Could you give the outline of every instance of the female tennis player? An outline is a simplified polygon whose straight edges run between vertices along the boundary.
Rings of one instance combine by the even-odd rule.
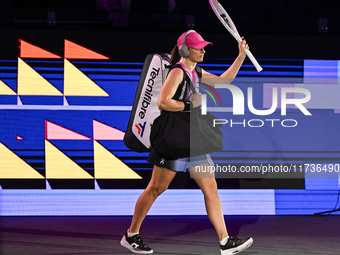
[[[177,172],[184,172],[188,169],[191,175],[202,191],[204,195],[206,210],[209,218],[216,231],[218,237],[220,241],[220,249],[222,255],[236,254],[248,248],[253,242],[253,238],[240,239],[230,236],[227,231],[221,204],[218,194],[216,181],[214,177],[206,178],[207,176],[194,175],[193,173],[198,166],[204,169],[209,166],[213,166],[213,162],[209,154],[187,158],[181,158],[174,160],[159,157],[154,151],[151,151],[147,160],[154,165],[152,176],[148,185],[137,201],[131,224],[120,242],[120,244],[134,253],[143,254],[150,254],[154,251],[144,243],[139,233],[140,228],[143,221],[157,197],[165,191],[175,176]],[[184,69],[194,85],[198,86],[198,75],[195,69],[196,64],[203,61],[206,46],[211,43],[204,40],[201,35],[193,30],[189,30],[181,35],[178,39],[177,44],[171,52],[171,60],[173,64],[179,63],[183,68],[173,68],[170,72],[161,90],[158,101],[158,106],[160,110],[171,111],[177,111],[190,110],[190,107],[200,107],[201,103],[201,96],[198,92],[192,96],[189,91],[185,101],[191,101],[191,104],[186,104],[181,101],[174,100],[173,98],[184,77]],[[250,49],[244,39],[239,45],[239,54],[232,64],[224,73],[219,76],[209,73],[202,69],[202,78],[234,79],[238,72],[246,56],[245,49]]]

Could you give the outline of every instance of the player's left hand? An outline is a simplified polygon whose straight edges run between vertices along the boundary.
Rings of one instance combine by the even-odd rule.
[[[244,58],[246,57],[246,53],[245,49],[249,50],[249,45],[247,44],[245,39],[243,38],[245,37],[240,37],[242,38],[242,42],[240,42],[238,46],[239,46],[239,56]]]

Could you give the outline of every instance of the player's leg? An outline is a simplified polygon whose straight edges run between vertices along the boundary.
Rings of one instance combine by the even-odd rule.
[[[162,167],[154,166],[152,177],[147,187],[141,195],[137,201],[135,208],[135,210],[130,228],[129,227],[130,232],[135,233],[139,232],[140,227],[147,213],[158,196],[166,190],[176,174],[176,172]]]
[[[136,203],[135,210],[130,227],[123,237],[121,241],[121,245],[133,252],[141,254],[146,254],[153,253],[153,250],[145,245],[139,234],[139,230],[143,221],[151,207],[154,202],[158,196],[166,190],[176,174],[176,172],[165,168],[154,166],[154,167],[151,179],[147,187],[144,191],[140,196]]]
[[[203,172],[197,172],[197,169],[205,169],[209,166],[208,162],[198,167],[194,167],[189,169],[191,176],[195,181],[198,185],[202,191],[204,195],[205,204],[207,213],[209,218],[215,229],[220,240],[222,240],[229,235],[228,234],[225,222],[222,208],[219,196],[218,195],[217,184],[213,174],[211,174],[205,171]]]
[[[205,204],[208,216],[214,227],[216,231],[220,241],[220,250],[222,255],[229,255],[238,253],[248,248],[253,242],[253,238],[240,239],[229,236],[226,226],[225,222],[221,203],[218,195],[217,184],[215,178],[213,174],[206,171],[200,172],[202,173],[197,173],[197,170],[202,169],[208,169],[209,164],[206,163],[198,167],[194,167],[189,169],[191,175],[194,179],[204,194]]]

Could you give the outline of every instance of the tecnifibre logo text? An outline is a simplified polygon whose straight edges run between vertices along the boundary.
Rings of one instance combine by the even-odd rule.
[[[290,87],[281,87],[281,116],[287,116],[287,105],[293,105],[305,115],[310,116],[312,115],[303,104],[308,102],[311,98],[311,94],[310,91],[304,88]],[[272,127],[279,125],[283,127],[296,127],[299,122],[295,119],[278,119],[274,118],[258,119],[252,119],[246,120],[246,119],[235,121],[232,119],[216,119],[214,121],[213,126],[220,125],[230,125],[230,127],[240,126],[247,127],[262,127],[269,124]],[[229,84],[216,84],[214,88],[220,88],[227,89],[232,93],[233,103],[232,111],[233,115],[245,115],[245,96],[241,89],[236,86]],[[262,109],[260,110],[255,108],[253,102],[253,87],[247,87],[247,104],[249,111],[255,115],[262,116],[267,116],[272,114],[278,109],[278,88],[272,88],[272,106],[268,109]],[[202,106],[201,111],[204,116],[207,112],[207,102],[206,95],[202,95]],[[298,98],[288,98],[287,93],[301,94],[302,96]],[[221,112],[230,112],[226,110],[217,109],[221,107],[209,107],[209,110]]]

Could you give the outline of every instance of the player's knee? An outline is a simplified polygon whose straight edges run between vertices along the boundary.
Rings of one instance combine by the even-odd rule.
[[[157,197],[163,193],[163,192],[167,190],[168,186],[169,185],[159,184],[153,184],[150,186],[150,190],[152,194],[156,197]]]
[[[218,198],[218,195],[217,184],[215,180],[214,180],[212,181],[211,181],[202,188],[202,192],[203,192],[205,196],[212,198]]]

